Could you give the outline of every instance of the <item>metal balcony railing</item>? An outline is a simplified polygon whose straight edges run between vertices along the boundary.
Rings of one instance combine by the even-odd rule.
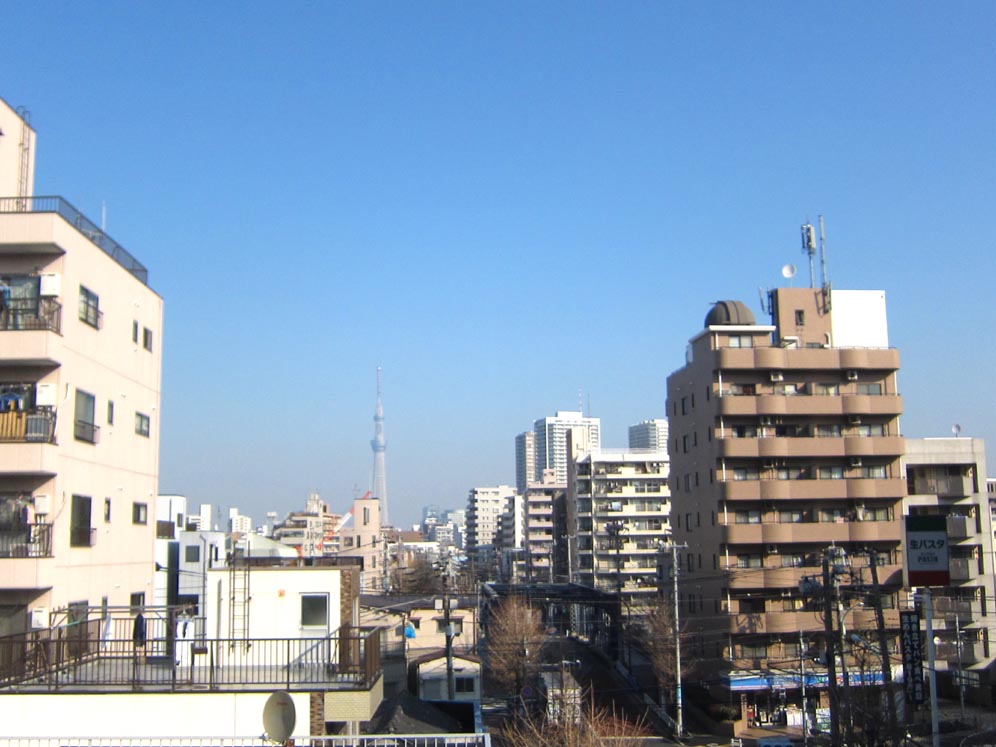
[[[370,689],[381,674],[380,630],[343,629],[325,638],[258,639],[204,639],[182,640],[172,635],[150,638],[140,648],[130,639],[104,637],[100,620],[89,621],[0,638],[0,698],[14,686],[20,691],[96,691],[118,688],[165,692],[197,690],[266,690],[278,687],[290,690],[335,689],[345,690]]]
[[[12,526],[0,527],[0,558],[41,558],[52,557],[52,523],[31,523],[29,524],[16,524]]]
[[[34,196],[32,197],[0,197],[0,213],[54,213],[59,215],[108,255],[143,283],[148,284],[148,270],[128,252],[71,204],[60,196]]]
[[[75,547],[90,547],[95,544],[96,530],[95,528],[83,526],[84,527],[70,527],[70,546]]]
[[[91,422],[82,420],[76,420],[74,426],[74,437],[78,440],[94,444],[98,443],[99,439],[100,427]]]
[[[41,298],[10,299],[4,308],[0,309],[0,331],[37,330],[43,330],[61,333],[61,316],[62,308],[61,304],[52,298]]]
[[[0,442],[17,443],[21,442],[48,443],[55,443],[55,411],[50,409],[35,409],[33,410],[11,410],[4,412],[0,412]]]

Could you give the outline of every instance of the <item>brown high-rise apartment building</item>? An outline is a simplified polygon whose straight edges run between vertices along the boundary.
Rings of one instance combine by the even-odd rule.
[[[687,681],[708,683],[716,696],[740,707],[742,720],[759,719],[801,703],[798,674],[805,658],[810,706],[827,705],[826,664],[816,663],[825,649],[823,557],[834,553],[832,584],[842,590],[839,612],[848,633],[873,633],[876,627],[873,599],[882,599],[887,637],[895,639],[902,583],[901,526],[905,485],[900,467],[905,445],[898,432],[902,402],[897,390],[898,351],[889,348],[883,291],[839,291],[826,288],[776,289],[768,298],[773,325],[759,325],[744,304],[734,301],[719,302],[708,312],[703,330],[690,339],[685,366],[668,376],[667,407],[670,429],[672,527],[675,543],[688,545],[679,552],[681,618],[695,620],[694,632],[684,634],[685,658],[697,662]],[[882,673],[864,673],[866,683],[881,682]],[[873,586],[872,558],[880,589]]]

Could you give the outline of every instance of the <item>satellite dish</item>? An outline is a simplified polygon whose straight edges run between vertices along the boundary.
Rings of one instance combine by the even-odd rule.
[[[951,430],[955,438],[959,437],[962,429],[961,425],[956,423],[952,426]]]
[[[287,741],[293,732],[296,721],[296,711],[294,702],[288,692],[280,691],[270,695],[263,708],[263,727],[266,738],[274,742],[283,743]]]
[[[781,273],[785,279],[789,279],[793,278],[797,274],[797,269],[795,265],[791,264],[784,264],[781,270]]]

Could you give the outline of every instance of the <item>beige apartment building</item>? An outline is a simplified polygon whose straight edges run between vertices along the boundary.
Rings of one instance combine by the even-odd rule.
[[[148,286],[146,270],[132,255],[63,198],[33,195],[35,134],[21,114],[0,100],[0,573],[0,636],[83,616],[85,608],[151,603],[154,584],[155,497],[157,493],[163,306],[161,298]]]
[[[714,695],[740,707],[743,724],[752,713],[759,720],[784,706],[800,705],[799,671],[805,658],[810,706],[826,706],[826,667],[813,661],[825,647],[821,566],[826,553],[840,553],[831,582],[841,589],[842,616],[848,633],[868,634],[875,629],[874,598],[882,600],[888,638],[895,641],[903,579],[901,549],[904,482],[901,461],[905,446],[898,425],[903,403],[897,389],[898,351],[889,347],[883,291],[832,291],[828,288],[776,289],[768,295],[773,325],[759,325],[745,305],[735,301],[718,302],[708,313],[703,330],[690,339],[685,366],[668,376],[667,411],[670,429],[672,529],[676,543],[688,545],[679,555],[681,617],[696,621],[685,640],[685,655],[697,663],[688,679],[711,685]],[[881,675],[868,674],[866,683],[881,681]],[[871,559],[881,588],[875,591]]]

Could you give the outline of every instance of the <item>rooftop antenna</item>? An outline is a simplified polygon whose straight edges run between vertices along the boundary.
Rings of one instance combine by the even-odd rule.
[[[960,437],[960,435],[962,428],[960,424],[956,423],[951,427],[952,435],[956,438]]]
[[[771,311],[771,307],[770,290],[759,286],[758,289],[761,309],[764,314],[770,315]]]
[[[581,414],[584,415],[584,411],[583,398],[582,389],[580,386],[578,389],[578,409]]]
[[[106,218],[107,216],[106,201],[102,199],[101,216],[101,231],[106,233]]]
[[[827,272],[825,246],[825,234],[824,217],[821,213],[818,218],[820,231],[820,254],[821,270],[822,290],[824,298],[824,304],[826,311],[830,311],[831,297],[831,287]]]
[[[815,256],[816,248],[815,229],[809,222],[801,226],[802,251],[808,255],[810,268],[810,287],[815,289]],[[820,218],[822,227],[822,215]]]

